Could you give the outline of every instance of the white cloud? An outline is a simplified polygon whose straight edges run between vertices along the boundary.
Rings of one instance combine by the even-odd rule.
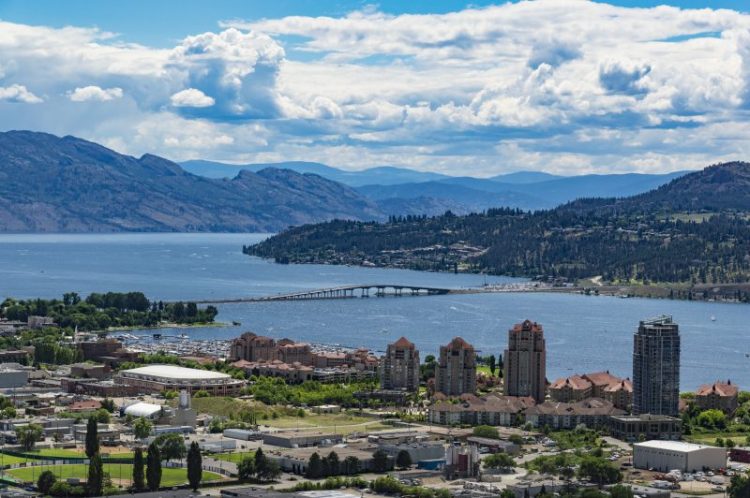
[[[76,102],[96,101],[101,102],[112,101],[110,100],[121,98],[123,95],[123,90],[118,87],[104,89],[98,86],[92,85],[84,87],[79,87],[69,94],[70,100]]]
[[[24,103],[37,104],[43,102],[43,100],[32,93],[24,85],[14,84],[7,87],[0,87],[0,101],[4,101],[18,103]]]
[[[289,17],[251,22],[231,21],[220,31],[194,34],[166,49],[136,45],[98,30],[70,27],[60,29],[0,22],[0,129],[23,127],[83,136],[134,154],[149,152],[176,158],[199,157],[232,161],[317,160],[345,167],[396,164],[457,174],[489,175],[511,169],[552,169],[563,172],[683,169],[750,154],[746,135],[725,130],[747,130],[750,89],[750,15],[727,10],[662,8],[635,9],[581,0],[537,0],[428,15],[389,15],[372,8],[339,17]],[[107,106],[86,106],[87,120],[79,119],[75,101],[108,101]],[[31,110],[8,102],[41,102]]]
[[[197,108],[213,106],[215,102],[214,98],[209,97],[199,90],[193,88],[189,88],[173,94],[170,98],[171,104],[176,107],[195,107]]]

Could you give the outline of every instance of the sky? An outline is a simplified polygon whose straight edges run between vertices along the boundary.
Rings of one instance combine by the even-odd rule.
[[[305,160],[352,170],[387,164],[454,175],[489,176],[519,170],[537,170],[560,174],[654,172],[695,169],[721,161],[748,159],[750,151],[750,2],[733,0],[631,1],[544,0],[507,2],[302,0],[248,1],[235,0],[187,1],[0,0],[0,130],[26,129],[85,138],[137,157],[148,152],[179,161],[199,158],[235,163]]]

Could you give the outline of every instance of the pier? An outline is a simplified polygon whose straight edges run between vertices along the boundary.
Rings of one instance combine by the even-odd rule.
[[[286,293],[267,296],[199,301],[203,304],[244,303],[282,301],[336,299],[367,298],[372,297],[430,296],[450,294],[457,291],[452,289],[421,286],[372,284],[374,285],[353,285]]]

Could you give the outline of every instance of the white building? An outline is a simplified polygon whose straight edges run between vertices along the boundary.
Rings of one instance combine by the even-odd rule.
[[[653,440],[634,444],[633,459],[634,468],[645,469],[653,468],[658,471],[667,472],[677,469],[686,472],[695,472],[704,469],[712,469],[725,468],[727,464],[727,451],[723,448],[701,445],[678,441]]]
[[[119,383],[135,387],[141,392],[156,393],[170,390],[175,391],[186,390],[190,395],[202,389],[215,396],[233,396],[239,394],[240,388],[244,386],[244,382],[233,378],[229,375],[219,372],[189,368],[171,365],[154,364],[120,372],[116,379]]]

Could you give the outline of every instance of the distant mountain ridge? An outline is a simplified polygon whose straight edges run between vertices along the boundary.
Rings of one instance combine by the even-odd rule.
[[[244,170],[256,172],[267,168],[286,169],[300,173],[312,173],[352,187],[356,187],[374,183],[388,185],[411,182],[429,181],[450,178],[449,176],[436,173],[424,172],[403,168],[387,166],[374,167],[361,171],[347,171],[316,162],[296,161],[269,163],[255,163],[239,165],[203,160],[190,160],[180,163],[184,169],[194,174],[212,178],[234,178],[240,171]]]
[[[266,168],[255,173],[244,171],[231,180],[213,180],[187,173],[177,163],[149,154],[136,158],[123,155],[94,143],[68,136],[62,138],[49,134],[24,131],[0,132],[0,232],[101,232],[124,231],[227,231],[276,232],[289,226],[340,218],[373,220],[383,216],[375,204],[350,188],[316,175]]]
[[[495,176],[490,178],[458,177],[391,167],[377,167],[359,171],[346,171],[319,163],[305,162],[289,162],[235,165],[198,160],[181,163],[188,171],[210,177],[233,177],[241,170],[257,171],[269,167],[288,169],[298,172],[313,173],[353,187],[376,202],[381,211],[389,215],[437,215],[449,210],[457,214],[466,214],[498,207],[509,207],[527,210],[550,209],[583,197],[624,197],[648,191],[685,174],[685,171],[663,174],[642,174],[636,173],[569,176],[562,176],[533,171],[523,171]]]

